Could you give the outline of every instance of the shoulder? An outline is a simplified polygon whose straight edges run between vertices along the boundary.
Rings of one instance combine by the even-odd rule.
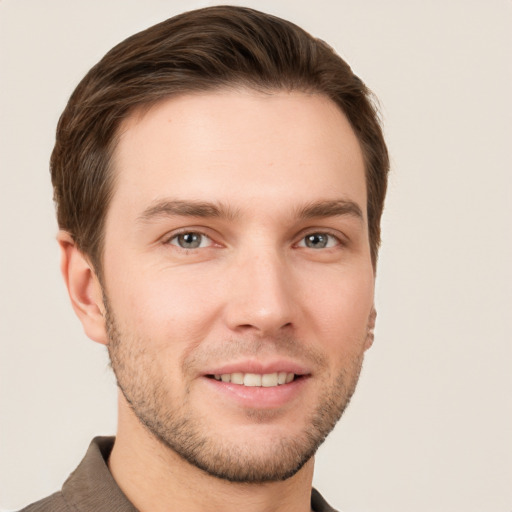
[[[57,492],[20,510],[19,512],[71,512],[75,510],[74,508],[70,507],[63,497],[61,492]]]

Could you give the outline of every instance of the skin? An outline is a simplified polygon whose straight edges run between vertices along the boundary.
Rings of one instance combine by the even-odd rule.
[[[107,214],[101,286],[87,258],[76,249],[69,234],[61,231],[62,269],[74,307],[89,337],[108,346],[120,389],[118,434],[108,465],[122,490],[140,511],[180,510],[309,511],[314,451],[339,418],[356,385],[365,350],[372,344],[374,277],[368,237],[364,164],[358,140],[342,112],[328,99],[320,95],[291,92],[262,93],[249,90],[231,90],[173,97],[124,120],[114,158],[116,173],[115,191]],[[270,388],[250,388],[214,381],[212,374],[236,372],[269,373],[281,369],[302,376],[292,384]],[[197,444],[193,457],[183,453],[188,439]],[[182,248],[193,232],[199,247]],[[238,476],[247,482],[233,482]]]

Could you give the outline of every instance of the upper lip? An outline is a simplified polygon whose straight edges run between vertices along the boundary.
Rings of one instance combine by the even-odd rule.
[[[309,369],[305,365],[292,361],[284,359],[266,362],[250,359],[229,363],[228,363],[213,367],[202,373],[205,375],[217,375],[239,373],[269,374],[282,372],[291,373],[298,375],[305,375],[311,373]]]

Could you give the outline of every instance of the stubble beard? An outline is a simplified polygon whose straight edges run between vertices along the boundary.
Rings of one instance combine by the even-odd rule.
[[[129,339],[125,334],[120,332],[111,308],[105,296],[106,322],[109,339],[108,349],[112,368],[115,374],[118,386],[136,417],[152,436],[194,466],[217,478],[237,483],[262,483],[286,480],[298,472],[314,454],[341,417],[354,393],[363,362],[363,354],[350,361],[350,368],[340,371],[334,382],[319,398],[317,407],[310,414],[301,433],[292,437],[280,435],[268,440],[268,449],[261,454],[261,446],[251,445],[250,441],[242,446],[221,440],[204,420],[193,414],[187,404],[188,392],[182,404],[173,403],[163,375],[156,374],[155,370],[158,366],[154,355],[148,354],[144,340]],[[248,411],[254,422],[265,422],[272,413],[264,411]]]

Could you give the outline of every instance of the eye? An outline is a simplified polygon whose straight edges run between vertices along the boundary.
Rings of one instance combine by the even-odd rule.
[[[298,245],[300,247],[305,247],[313,249],[318,249],[331,248],[336,246],[340,243],[338,239],[334,236],[327,233],[320,233],[311,233],[302,238]]]
[[[196,232],[186,232],[175,235],[167,242],[183,249],[193,249],[202,248],[210,246],[212,242],[210,238],[202,233]]]

